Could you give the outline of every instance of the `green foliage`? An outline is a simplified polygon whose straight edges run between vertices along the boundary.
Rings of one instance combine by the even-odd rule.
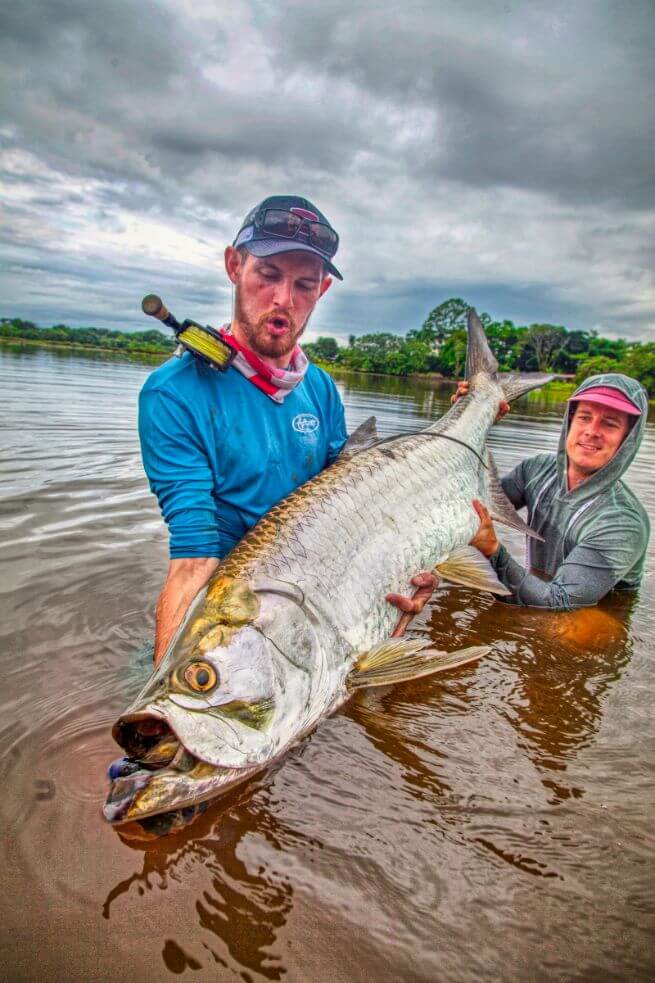
[[[556,372],[567,374],[572,374],[576,372],[580,361],[580,357],[573,354],[567,349],[566,344],[556,350],[553,355],[550,362],[550,368]]]
[[[517,327],[510,319],[501,322],[490,321],[485,328],[490,347],[499,364],[500,371],[510,371],[516,367],[522,336],[525,332],[525,328]]]
[[[576,385],[591,375],[609,372],[621,372],[642,382],[651,397],[655,397],[655,344],[603,338],[594,331],[567,331],[565,327],[547,324],[534,324],[529,327],[515,325],[511,320],[492,321],[487,313],[480,314],[492,350],[503,372],[532,371],[540,370],[575,375]],[[304,344],[304,349],[310,359],[343,366],[352,370],[404,376],[415,373],[437,372],[447,377],[460,378],[465,369],[467,337],[466,322],[469,306],[462,298],[452,298],[440,304],[431,311],[420,329],[412,330],[404,337],[390,333],[372,333],[359,337],[350,334],[347,347],[340,347],[334,337],[320,336],[316,342]],[[170,354],[175,346],[175,338],[156,329],[131,333],[89,327],[76,329],[60,323],[44,330],[28,320],[0,318],[0,339],[25,339],[60,345],[77,345],[131,353]]]
[[[379,333],[377,334],[367,334],[355,339],[355,344],[347,349],[341,354],[340,361],[348,367],[356,371],[375,372],[387,372],[387,361],[390,356],[400,350],[403,344],[403,337],[389,333]]]
[[[617,362],[614,360],[605,356],[595,356],[584,360],[579,363],[575,378],[576,385],[578,385],[590,376],[619,371]]]
[[[448,336],[459,330],[466,330],[467,322],[467,316],[470,306],[467,302],[460,298],[452,298],[441,303],[430,312],[419,330],[409,332],[408,336],[432,345],[443,342]],[[485,327],[492,321],[489,315],[483,312],[479,316],[482,323]]]
[[[578,330],[575,330],[568,333],[565,342],[564,349],[572,355],[579,355],[589,351],[590,339],[589,333]]]
[[[621,361],[619,371],[636,379],[644,385],[650,397],[655,397],[655,343],[635,343],[629,347]]]
[[[524,350],[529,351],[536,364],[537,369],[543,373],[550,367],[553,353],[564,345],[567,331],[562,327],[545,324],[533,324],[528,329],[524,341]]]
[[[315,343],[307,343],[302,346],[308,357],[317,361],[335,361],[339,353],[339,348],[336,339],[329,337],[320,336]]]
[[[439,369],[445,376],[460,377],[465,366],[466,359],[467,337],[467,333],[465,329],[457,329],[448,335],[440,346],[438,360]]]
[[[651,398],[655,398],[655,343],[623,343],[623,354],[620,360],[604,355],[591,357],[580,362],[576,374],[575,383],[579,384],[590,376],[614,372],[625,374],[637,380],[643,384]]]
[[[629,347],[629,343],[622,339],[614,339],[602,338],[595,332],[591,332],[589,338],[589,345],[588,352],[590,357],[601,356],[605,356],[613,359],[620,360]]]
[[[99,328],[72,328],[61,323],[50,328],[40,328],[31,322],[19,318],[9,319],[0,319],[0,338],[11,338],[31,340],[54,344],[77,345],[116,351],[156,353],[170,353],[175,347],[175,341],[172,335],[168,336],[155,328],[146,331],[129,333]]]

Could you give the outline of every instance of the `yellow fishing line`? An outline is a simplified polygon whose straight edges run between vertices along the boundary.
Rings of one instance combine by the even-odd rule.
[[[197,326],[189,326],[178,334],[178,340],[188,347],[221,366],[227,363],[231,354],[230,348]]]

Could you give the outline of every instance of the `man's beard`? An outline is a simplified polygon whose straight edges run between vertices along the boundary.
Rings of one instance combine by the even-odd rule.
[[[280,358],[288,354],[290,358],[298,340],[306,328],[309,316],[299,328],[294,318],[288,311],[278,309],[265,312],[257,321],[253,321],[248,315],[241,302],[238,284],[235,289],[234,316],[247,340],[250,348],[258,355],[271,358]],[[271,336],[266,326],[267,322],[277,316],[283,316],[288,322],[287,331],[279,337]]]

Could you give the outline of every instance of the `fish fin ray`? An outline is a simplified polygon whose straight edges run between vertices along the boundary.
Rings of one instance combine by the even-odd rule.
[[[523,375],[501,374],[498,380],[502,386],[505,397],[508,402],[512,402],[533,389],[539,388],[554,379],[555,375],[542,373],[538,375]]]
[[[339,460],[347,460],[375,445],[379,440],[377,429],[376,416],[371,416],[355,429],[349,437],[337,458]]]
[[[436,566],[438,573],[451,582],[472,588],[506,596],[511,593],[499,580],[489,561],[479,550],[471,546],[462,546],[451,552],[447,558]]]
[[[357,689],[388,685],[416,679],[458,667],[479,659],[490,651],[490,646],[474,646],[449,653],[428,647],[428,642],[409,639],[392,638],[379,643],[366,652],[362,654],[348,676],[347,684],[350,689]]]
[[[488,449],[487,456],[489,475],[488,479],[491,502],[490,514],[495,521],[502,523],[528,536],[543,542],[543,537],[528,526],[515,509],[512,503],[503,490],[496,463],[490,451]]]
[[[468,332],[466,366],[466,379],[470,379],[482,372],[496,378],[499,366],[491,350],[483,327],[474,308],[469,308],[467,317],[468,325]]]

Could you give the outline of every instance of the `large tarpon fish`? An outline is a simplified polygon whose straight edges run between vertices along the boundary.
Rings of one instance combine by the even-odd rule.
[[[495,518],[531,534],[503,493],[485,442],[500,405],[544,383],[548,378],[501,377],[478,318],[470,312],[467,362],[469,393],[435,424],[420,432],[377,440],[372,419],[355,431],[335,463],[272,509],[221,563],[209,584],[195,599],[163,659],[135,701],[117,721],[112,734],[128,755],[109,773],[113,783],[103,813],[114,825],[158,817],[153,831],[161,833],[188,822],[203,804],[265,768],[339,707],[355,689],[417,678],[477,659],[489,650],[484,645],[451,653],[436,651],[424,640],[391,637],[397,613],[384,599],[388,592],[406,592],[411,577],[420,570],[436,568],[446,579],[500,594],[507,592],[482,554],[467,545],[480,523],[471,505],[473,497],[486,502]]]

